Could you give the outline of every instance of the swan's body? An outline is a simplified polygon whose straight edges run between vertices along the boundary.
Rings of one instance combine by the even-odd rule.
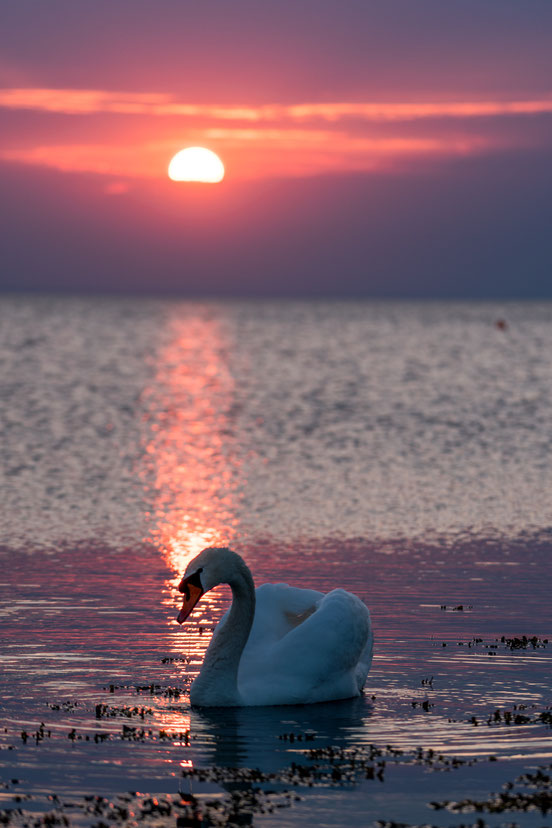
[[[359,598],[341,589],[336,589],[326,595],[313,590],[293,588],[285,584],[265,584],[255,590],[251,573],[240,556],[229,549],[205,549],[189,565],[180,587],[186,596],[178,621],[182,623],[190,613],[202,594],[220,583],[229,583],[233,594],[232,606],[217,627],[207,651],[201,672],[192,685],[190,698],[193,705],[209,707],[300,704],[349,698],[360,695],[371,663],[373,642],[369,611]]]

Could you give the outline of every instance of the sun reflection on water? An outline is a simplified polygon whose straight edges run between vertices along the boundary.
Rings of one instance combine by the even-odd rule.
[[[148,433],[146,450],[148,475],[153,482],[153,509],[150,515],[151,534],[148,540],[160,549],[172,574],[166,583],[167,592],[163,603],[173,609],[176,605],[175,590],[189,561],[206,546],[230,544],[237,531],[236,503],[239,497],[239,462],[233,444],[232,427],[229,415],[233,399],[234,383],[227,364],[228,342],[219,321],[209,317],[208,309],[197,308],[174,315],[168,325],[169,339],[158,355],[154,381],[144,395]],[[210,637],[211,627],[204,631],[197,616],[181,629],[173,618],[170,623],[175,649],[196,656],[203,653]],[[221,603],[217,593],[206,595],[203,601],[209,605]]]
[[[189,560],[208,544],[229,542],[237,523],[233,506],[236,495],[238,463],[232,451],[231,431],[227,413],[232,403],[233,383],[225,358],[227,347],[219,322],[197,314],[190,317],[172,319],[171,326],[173,337],[159,353],[155,381],[146,393],[148,398],[151,438],[147,446],[147,452],[154,470],[155,490],[155,504],[152,519],[152,539],[162,549],[171,568],[178,573],[182,572]]]

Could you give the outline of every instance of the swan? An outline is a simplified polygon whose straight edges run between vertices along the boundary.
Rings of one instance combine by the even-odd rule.
[[[210,547],[204,550],[190,562],[179,586],[185,600],[176,621],[183,624],[203,594],[219,584],[228,584],[232,591],[232,605],[216,627],[199,675],[192,684],[190,696],[191,705],[199,707],[225,707],[300,704],[330,701],[360,696],[372,659],[373,639],[369,610],[358,597],[342,589],[335,589],[326,595],[315,590],[294,588],[284,584],[264,584],[255,589],[251,572],[241,557],[230,549]]]

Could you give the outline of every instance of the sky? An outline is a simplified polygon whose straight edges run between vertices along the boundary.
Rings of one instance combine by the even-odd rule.
[[[552,3],[548,0],[231,0],[48,0],[20,0],[1,5],[0,43],[0,290],[203,296],[249,296],[459,298],[552,298]],[[171,156],[186,146],[203,146],[219,154],[227,174],[220,184],[173,182],[166,175]]]

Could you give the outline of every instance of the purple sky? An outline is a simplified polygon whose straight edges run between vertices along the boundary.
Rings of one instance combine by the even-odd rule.
[[[1,289],[229,295],[468,297],[552,297],[552,2],[539,0],[489,2],[466,0],[388,0],[384,3],[316,0],[248,1],[97,0],[93,3],[59,0],[42,3],[19,0],[3,9],[0,36]],[[167,179],[167,163],[177,150],[190,145],[206,146],[218,153],[226,166],[226,180],[216,185],[176,183]]]

